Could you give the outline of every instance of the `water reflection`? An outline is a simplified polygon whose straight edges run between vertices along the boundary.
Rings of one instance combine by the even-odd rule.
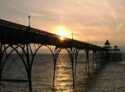
[[[66,59],[68,58],[62,58],[66,55],[62,55],[61,58],[60,56],[56,67],[56,72],[55,87],[55,92],[73,92],[73,85],[72,74],[71,65],[69,60]]]

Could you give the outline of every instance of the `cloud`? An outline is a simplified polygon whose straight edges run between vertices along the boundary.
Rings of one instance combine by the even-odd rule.
[[[63,24],[69,27],[75,34],[76,32],[76,38],[80,40],[82,39],[83,40],[91,39],[93,41],[102,41],[106,39],[111,39],[111,40],[123,42],[124,39],[120,39],[118,38],[121,37],[125,38],[124,37],[125,30],[124,32],[125,26],[125,8],[124,3],[125,5],[125,0],[50,0],[23,0],[10,0],[12,1],[6,0],[1,0],[0,3],[0,11],[1,11],[0,15],[1,17],[7,19],[24,24],[27,24],[27,16],[30,15],[32,16],[32,25],[39,28],[48,30],[53,26],[60,25],[58,24]]]

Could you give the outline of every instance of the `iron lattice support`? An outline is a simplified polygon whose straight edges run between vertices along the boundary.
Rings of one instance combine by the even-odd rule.
[[[51,46],[45,46],[50,50],[53,60],[53,68],[54,66],[53,71],[53,76],[52,85],[54,90],[55,85],[55,81],[56,69],[57,60],[59,55],[61,51],[61,48],[56,47],[56,45],[53,49]]]
[[[69,55],[71,62],[72,67],[72,71],[73,85],[74,90],[75,88],[75,82],[76,72],[77,60],[79,52],[79,49],[75,48],[69,48],[71,49],[67,49],[67,51]]]
[[[70,60],[71,60],[72,70],[73,84],[73,88],[75,88],[75,77],[76,73],[77,59],[79,51],[78,49],[74,48],[69,48],[71,49],[66,49],[66,50],[68,53]],[[56,66],[58,57],[59,57],[60,53],[63,48],[61,48],[55,47],[53,50],[51,46],[47,46],[51,52],[51,53],[53,57],[54,70],[53,75],[53,89],[55,86],[54,82],[55,83]]]
[[[41,44],[35,46],[35,44],[26,44],[22,45],[13,45],[11,46],[20,58],[21,59],[23,63],[27,74],[27,78],[29,83],[29,92],[32,92],[32,68],[35,57],[38,51],[42,46]]]
[[[16,46],[16,45],[11,46],[20,58],[22,61],[25,67],[26,73],[27,73],[27,77],[29,84],[29,92],[32,92],[32,68],[35,57],[38,51],[43,45],[39,44],[40,45],[31,44],[33,45],[29,44],[23,44],[25,45],[20,45]],[[55,75],[56,71],[56,65],[59,54],[61,50],[61,48],[59,48],[55,47],[54,50],[51,46],[47,45],[46,47],[49,49],[52,55],[54,67],[53,80],[52,84],[54,88]],[[32,48],[33,47],[35,48]]]
[[[2,73],[5,65],[7,61],[7,60],[10,56],[14,50],[12,49],[10,49],[10,45],[6,44],[0,43],[0,81],[2,81]],[[8,52],[8,50],[9,50],[9,51]]]

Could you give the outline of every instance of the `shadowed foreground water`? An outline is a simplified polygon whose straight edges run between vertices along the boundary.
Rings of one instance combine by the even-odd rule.
[[[53,72],[53,64],[52,57],[50,55],[46,55],[41,54],[37,55],[37,56],[33,66],[32,76],[33,84],[33,92],[53,92],[52,84]],[[72,92],[74,91],[73,86],[71,64],[70,60],[68,56],[68,55],[63,54],[61,55],[60,55],[57,63],[56,70],[55,88],[54,92]],[[20,60],[16,55],[12,55],[11,58],[6,65],[6,66],[3,72],[3,78],[6,79],[13,79],[22,80],[27,79],[25,69],[22,62]],[[2,84],[0,86],[0,92],[28,92],[28,83],[23,81],[11,81],[7,82],[2,82]],[[83,82],[84,76],[85,76],[83,72],[84,72],[84,64],[79,63],[78,66],[80,68],[77,68],[77,76],[78,78],[76,79],[77,83],[76,83],[78,88],[77,89],[77,90],[81,90],[83,89],[84,85],[82,85],[82,80]],[[80,59],[79,57],[79,60],[83,60],[85,58]],[[80,91],[82,92],[84,91]]]
[[[125,61],[121,61],[123,62],[112,62],[108,64],[105,68],[105,69],[102,70],[101,73],[97,74],[95,80],[92,81],[91,79],[91,85],[88,91],[89,92],[125,92]]]
[[[84,57],[81,57],[79,56],[76,75],[75,84],[76,89],[74,90],[77,92],[87,92],[87,91],[88,90],[88,92],[123,92],[125,91],[125,72],[122,70],[125,70],[125,64],[120,63],[110,64],[108,68],[108,65],[99,75],[98,74],[96,79],[92,81],[92,85],[89,86],[89,88],[90,89],[85,89],[88,87],[86,79],[87,77],[85,71],[85,63],[82,63],[85,61]],[[33,84],[33,92],[53,92],[52,83],[53,70],[53,66],[52,57],[49,55],[38,54],[37,56],[33,66],[32,76]],[[74,92],[73,86],[72,77],[71,63],[67,55],[62,54],[59,58],[57,63],[56,70],[55,88],[54,92]],[[23,64],[16,55],[12,55],[10,60],[8,62],[3,72],[3,78],[6,79],[20,79],[22,80],[27,79],[25,69],[23,66]],[[9,81],[11,82],[2,82],[2,84],[0,86],[0,92],[28,92],[28,83],[23,81],[13,81],[15,82]]]

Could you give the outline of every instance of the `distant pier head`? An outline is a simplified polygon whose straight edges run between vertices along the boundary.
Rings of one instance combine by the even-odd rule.
[[[117,45],[111,46],[109,41],[107,40],[106,40],[104,48],[108,49],[108,51],[110,58],[109,56],[109,61],[113,61],[113,62],[117,61],[121,61],[122,59],[122,54],[120,50],[120,47],[119,49]]]
[[[108,41],[110,40],[106,40],[105,44],[104,42],[104,48],[108,51],[106,52],[102,52],[98,53],[101,55],[97,55],[99,58],[105,60],[104,62],[107,62],[105,63],[110,62],[117,62],[122,61],[122,54],[120,49],[117,45],[111,46],[110,42]]]

